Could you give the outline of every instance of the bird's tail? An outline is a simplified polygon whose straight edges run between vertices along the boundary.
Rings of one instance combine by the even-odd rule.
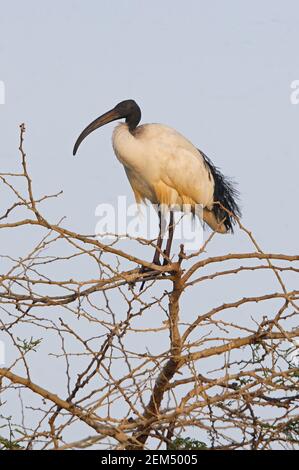
[[[241,217],[241,211],[238,204],[239,191],[235,187],[234,182],[229,178],[223,175],[219,169],[213,165],[209,158],[200,150],[201,155],[203,156],[204,160],[214,179],[214,204],[211,210],[204,209],[203,218],[206,223],[214,230],[221,233],[233,232],[233,225],[235,222],[234,216]]]

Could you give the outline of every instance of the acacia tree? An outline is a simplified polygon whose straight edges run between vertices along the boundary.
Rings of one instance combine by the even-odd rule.
[[[170,265],[157,267],[133,254],[137,243],[155,245],[154,241],[130,238],[124,250],[118,237],[111,243],[103,243],[96,236],[77,233],[65,227],[63,220],[52,222],[43,214],[43,203],[61,194],[35,196],[23,144],[25,127],[22,123],[20,127],[20,173],[0,173],[2,212],[0,216],[0,233],[11,238],[30,237],[30,249],[20,257],[8,252],[5,243],[1,244],[0,296],[1,300],[1,338],[6,350],[6,364],[0,369],[1,403],[1,447],[7,449],[68,449],[72,448],[159,449],[205,448],[210,449],[251,449],[296,448],[299,441],[298,413],[295,406],[298,401],[297,319],[299,291],[294,288],[299,256],[263,252],[254,237],[237,219],[237,226],[246,236],[246,252],[209,256],[209,248],[215,234],[211,235],[197,252],[186,255],[183,246]],[[235,298],[215,304],[212,294],[222,282]],[[239,296],[239,289],[229,289],[240,278],[253,293],[249,296]],[[265,277],[273,290],[260,293]],[[209,291],[210,307],[205,310],[202,300]],[[145,279],[145,287],[140,292],[139,287]]]

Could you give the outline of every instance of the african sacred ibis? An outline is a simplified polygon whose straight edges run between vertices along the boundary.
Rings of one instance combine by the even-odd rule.
[[[141,111],[135,100],[126,100],[119,103],[111,110],[97,118],[82,131],[75,144],[73,151],[74,156],[81,142],[93,131],[102,126],[115,120],[124,118],[126,123],[119,123],[114,130],[112,141],[114,151],[118,159],[123,165],[128,178],[133,190],[137,203],[147,200],[159,207],[168,207],[170,212],[169,234],[165,251],[164,264],[169,260],[173,233],[173,208],[192,207],[194,214],[201,217],[215,231],[221,233],[233,232],[233,218],[231,214],[239,216],[240,212],[237,202],[237,192],[230,180],[225,177],[212,163],[208,157],[177,131],[165,125],[155,123],[151,124],[138,125],[141,119]],[[162,243],[161,224],[161,212],[159,211],[160,230],[153,263],[159,265]],[[226,208],[229,212],[224,211],[222,207]],[[203,208],[199,213],[198,207]]]

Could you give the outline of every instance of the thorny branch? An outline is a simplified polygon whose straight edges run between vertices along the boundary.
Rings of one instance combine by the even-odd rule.
[[[2,448],[37,449],[101,448],[134,449],[157,448],[178,448],[191,442],[198,447],[213,449],[247,449],[298,448],[299,430],[297,406],[299,397],[298,310],[299,291],[296,287],[299,255],[263,252],[251,232],[237,220],[238,228],[247,236],[248,244],[243,253],[213,254],[213,233],[196,253],[186,255],[182,245],[179,255],[168,265],[157,267],[135,255],[136,244],[153,245],[152,241],[128,238],[125,250],[119,238],[109,245],[94,235],[77,233],[63,226],[63,219],[53,222],[46,215],[45,205],[50,198],[58,198],[62,192],[36,197],[24,149],[25,125],[20,125],[20,173],[0,173],[2,209],[0,215],[1,254],[0,291],[0,338],[6,350],[6,364],[0,370],[1,402],[0,444]],[[27,236],[28,252],[10,251],[7,238],[16,240]],[[139,293],[139,285],[145,280],[145,288]],[[219,302],[218,292],[224,293]],[[150,269],[141,271],[140,266]]]

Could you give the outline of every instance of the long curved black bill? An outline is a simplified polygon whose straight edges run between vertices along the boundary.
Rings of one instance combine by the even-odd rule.
[[[122,118],[122,117],[119,113],[119,112],[114,109],[112,109],[104,114],[97,118],[86,127],[79,136],[74,146],[73,151],[73,155],[76,155],[76,153],[82,141],[92,132],[98,128],[115,120]]]

